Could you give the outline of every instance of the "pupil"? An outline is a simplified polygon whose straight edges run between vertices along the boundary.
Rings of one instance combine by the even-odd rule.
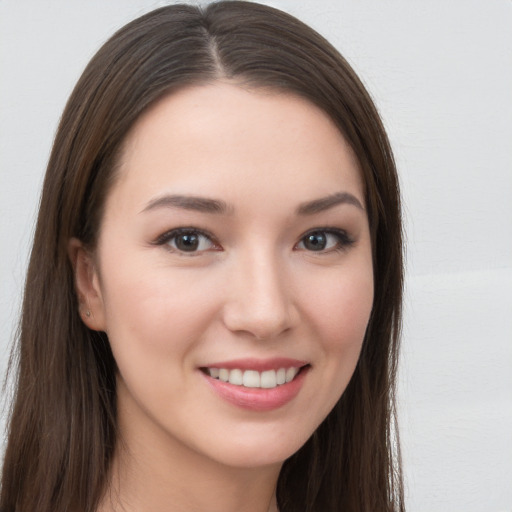
[[[179,250],[191,252],[196,250],[199,244],[199,239],[197,235],[193,234],[184,234],[186,235],[181,235],[177,237],[176,241],[176,245]]]
[[[314,233],[309,235],[305,239],[304,244],[307,249],[314,251],[319,251],[325,249],[326,243],[326,238],[324,234],[320,233]]]

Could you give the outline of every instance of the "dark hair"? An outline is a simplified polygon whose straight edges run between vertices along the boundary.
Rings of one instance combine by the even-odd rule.
[[[89,330],[80,319],[72,269],[66,249],[71,236],[79,238],[85,245],[94,249],[106,196],[115,179],[117,158],[126,135],[142,112],[162,97],[179,88],[229,78],[245,86],[294,93],[317,105],[333,120],[357,156],[364,182],[373,253],[375,295],[372,313],[355,373],[340,400],[305,445],[284,463],[278,482],[277,495],[280,512],[316,511],[395,512],[404,510],[400,461],[395,422],[395,386],[401,314],[403,260],[399,190],[393,155],[378,113],[365,88],[342,56],[322,36],[291,16],[270,7],[238,1],[214,3],[204,9],[180,4],[161,8],[142,16],[119,30],[94,56],[76,85],[63,114],[48,165],[27,277],[17,348],[10,365],[17,378],[3,471],[0,505],[1,512],[94,512],[104,491],[116,442],[116,367],[106,334]]]

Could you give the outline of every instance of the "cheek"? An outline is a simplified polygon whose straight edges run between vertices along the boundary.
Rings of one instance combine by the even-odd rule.
[[[372,272],[371,268],[360,271],[344,272],[337,278],[326,279],[322,286],[316,286],[308,298],[311,308],[311,315],[315,317],[317,326],[331,349],[345,350],[348,346],[361,344],[363,339],[372,309],[374,292]]]
[[[138,408],[145,411],[148,417],[158,417],[157,411],[165,410],[162,404],[174,403],[185,411],[194,403],[187,399],[189,389],[193,389],[192,374],[189,370],[195,365],[194,355],[216,313],[216,305],[210,287],[216,285],[210,280],[160,265],[140,265],[135,262],[129,264],[124,260],[122,267],[118,265],[104,266],[105,271],[110,270],[109,279],[105,281],[104,289],[107,332],[122,384],[119,390],[119,400],[127,407],[134,400]],[[196,279],[201,279],[201,287],[196,283]]]
[[[328,366],[333,373],[333,379],[337,384],[338,391],[336,401],[345,389],[354,371],[358,361],[371,312],[373,300],[373,283],[367,283],[363,286],[359,283],[354,283],[360,285],[353,288],[352,293],[340,294],[337,301],[333,301],[329,309],[326,308],[325,333],[324,341],[329,360]],[[345,292],[350,291],[345,288]]]
[[[326,398],[322,414],[327,414],[343,393],[356,367],[369,319],[372,311],[374,291],[372,270],[371,265],[345,267],[335,276],[331,274],[331,279],[319,280],[314,290],[308,297],[309,311],[312,326],[322,354],[322,364],[323,379],[322,388]]]
[[[146,360],[153,354],[156,364],[161,356],[186,353],[193,345],[215,314],[215,305],[211,298],[215,295],[209,290],[215,286],[209,279],[184,271],[176,271],[161,265],[149,265],[145,262],[124,259],[122,265],[104,263],[105,276],[103,290],[107,331],[114,353],[118,352],[119,357],[123,357],[125,353],[136,359],[139,355]]]

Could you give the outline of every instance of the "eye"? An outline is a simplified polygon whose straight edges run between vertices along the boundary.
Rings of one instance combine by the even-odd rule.
[[[353,244],[353,241],[345,231],[336,229],[320,229],[308,232],[299,242],[296,247],[303,250],[318,252],[328,252],[334,250],[342,250]]]
[[[198,253],[218,248],[210,236],[196,229],[190,228],[178,228],[165,233],[158,238],[155,243],[158,245],[166,245],[173,251],[184,253]]]

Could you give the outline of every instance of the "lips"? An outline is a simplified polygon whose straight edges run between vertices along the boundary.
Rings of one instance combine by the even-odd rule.
[[[279,408],[292,400],[299,393],[310,366],[308,362],[284,358],[265,360],[248,359],[219,362],[201,368],[201,371],[210,387],[222,398],[231,404],[248,410],[259,411],[267,411]]]

